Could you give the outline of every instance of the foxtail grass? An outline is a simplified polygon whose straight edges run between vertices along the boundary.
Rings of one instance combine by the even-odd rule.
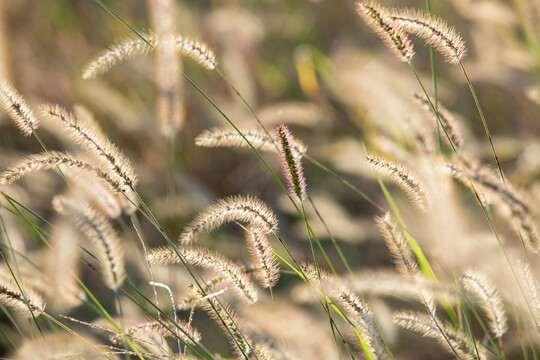
[[[211,148],[218,147],[243,147],[248,148],[249,146],[245,140],[237,131],[233,130],[217,128],[206,130],[195,138],[195,142],[198,146]],[[278,151],[276,142],[263,131],[257,130],[242,130],[244,137],[257,149],[263,151],[277,152]],[[300,157],[304,155],[308,148],[298,139],[294,137],[292,146]]]
[[[115,231],[107,220],[90,207],[62,196],[57,196],[53,201],[53,206],[57,212],[73,218],[82,232],[92,241],[99,250],[100,255],[97,257],[103,264],[105,282],[109,288],[116,290],[122,283],[125,277],[124,266],[124,257],[123,248]]]
[[[398,312],[393,315],[394,323],[404,328],[418,333],[425,337],[433,338],[450,352],[454,354],[457,358],[471,360],[487,360],[487,356],[483,348],[462,332],[454,328],[442,321],[424,313],[412,312]]]
[[[19,92],[10,84],[8,82],[2,81],[0,84],[0,103],[2,107],[8,114],[20,131],[26,136],[32,135],[33,133],[40,125],[39,120],[33,113],[31,109],[27,104]]]
[[[222,275],[234,288],[238,295],[243,299],[251,303],[255,303],[258,299],[258,295],[256,290],[243,272],[240,266],[223,256],[215,252],[198,247],[182,247],[178,250],[185,260],[194,266],[198,266],[215,271]],[[154,264],[170,264],[181,263],[181,260],[173,248],[160,248],[152,249],[148,256],[149,261]]]
[[[382,7],[374,1],[369,1],[365,2],[357,2],[357,11],[368,26],[374,30],[384,43],[400,61],[407,62],[414,56],[414,51],[411,43],[406,34],[399,29],[394,22],[391,15],[388,10]]]
[[[32,316],[37,316],[41,314],[45,311],[46,303],[41,296],[33,289],[26,287],[22,293],[18,286],[11,283],[5,283],[0,284],[0,303],[5,306],[17,312],[25,315],[29,317]]]
[[[402,188],[409,197],[415,206],[422,212],[426,212],[429,206],[429,198],[424,189],[425,187],[412,170],[405,167],[405,166],[387,158],[378,157],[373,155],[368,155],[366,158],[369,165],[377,172],[388,177],[395,182],[398,186]]]
[[[198,236],[211,231],[228,222],[235,221],[241,221],[257,226],[266,233],[273,232],[277,232],[278,223],[275,215],[267,205],[257,198],[250,196],[233,196],[228,198],[220,200],[203,211],[192,221],[185,227],[179,238],[180,244],[188,244],[196,240]]]
[[[299,155],[295,150],[293,137],[287,126],[281,124],[276,126],[275,133],[275,139],[278,145],[278,150],[281,157],[283,169],[286,175],[290,193],[294,195],[295,199],[299,202],[302,202],[307,196],[307,188],[302,165],[300,161]]]
[[[478,300],[481,307],[487,315],[490,321],[490,329],[495,338],[501,338],[507,330],[507,319],[500,293],[492,282],[485,276],[474,270],[468,270],[460,276],[460,281],[465,290],[475,296]]]
[[[133,168],[129,161],[123,154],[118,147],[113,144],[110,140],[98,131],[95,131],[84,124],[77,118],[75,114],[71,114],[64,109],[57,105],[46,105],[42,107],[42,112],[62,126],[67,129],[71,137],[87,151],[93,156],[109,167],[111,174],[114,174],[124,186],[124,191],[131,189],[137,184],[137,177]]]
[[[104,51],[97,57],[91,61],[83,68],[83,79],[92,79],[108,71],[116,65],[124,61],[137,56],[145,55],[152,49],[156,49],[159,51],[163,44],[163,40],[152,34],[142,34],[143,39],[138,37],[121,40]],[[206,44],[190,37],[175,35],[172,42],[175,49],[183,54],[192,58],[206,68],[212,70],[217,66],[217,61],[213,52]]]
[[[414,34],[424,39],[429,44],[430,44],[444,56],[447,61],[454,64],[460,62],[466,53],[466,49],[465,44],[461,37],[454,28],[450,27],[442,20],[426,12],[412,9],[400,10],[391,11],[391,18],[394,24],[404,32]]]

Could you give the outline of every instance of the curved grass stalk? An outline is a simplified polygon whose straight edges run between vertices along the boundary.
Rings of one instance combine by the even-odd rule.
[[[494,157],[503,183],[506,183],[504,175],[498,158],[488,126],[481,107],[477,97],[476,93],[467,73],[462,62],[460,60],[459,64],[467,81],[471,94],[472,95],[484,128],[486,135],[488,138],[491,148]]]

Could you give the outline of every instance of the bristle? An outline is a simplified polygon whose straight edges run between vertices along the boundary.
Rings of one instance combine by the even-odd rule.
[[[404,33],[394,24],[390,15],[386,9],[382,7],[374,1],[369,1],[362,3],[357,3],[357,13],[361,16],[368,26],[372,28],[383,41],[388,48],[402,61],[406,62],[410,60],[414,54],[413,47],[405,33]]]
[[[136,339],[142,333],[157,333],[162,336],[182,339],[183,342],[190,344],[194,341],[201,341],[201,335],[197,330],[187,323],[183,321],[177,321],[176,324],[166,321],[161,321],[151,320],[149,321],[144,321],[128,327],[123,331],[123,334],[117,333],[111,336],[111,341],[116,344],[120,344],[125,336]],[[167,326],[166,329],[163,325]]]
[[[252,347],[251,339],[244,330],[241,329],[238,317],[234,311],[229,306],[224,305],[212,298],[207,298],[204,308],[223,329],[226,334],[231,337],[230,342],[234,349],[237,358],[244,358],[251,353]]]
[[[402,275],[393,271],[380,270],[376,271],[366,271],[356,272],[342,280],[358,293],[377,296],[386,296],[417,300],[421,300],[425,297],[431,297],[444,300],[449,303],[454,303],[458,300],[459,295],[454,286],[438,281],[427,279],[424,277],[418,276],[414,278],[408,275]]]
[[[284,125],[280,124],[275,127],[275,138],[281,158],[283,170],[286,175],[290,194],[293,195],[298,202],[302,202],[307,196],[307,188],[300,157],[295,150],[293,137],[289,129]]]
[[[176,40],[176,48],[180,51],[186,56],[190,57],[196,61],[204,67],[209,70],[215,69],[217,65],[217,61],[215,57],[214,52],[202,41],[185,36],[177,36],[175,40]]]
[[[446,133],[454,145],[458,147],[462,145],[463,140],[461,135],[456,121],[451,113],[439,102],[437,106],[437,111],[439,116],[440,122],[444,130],[440,127],[440,132],[448,142],[448,140],[445,135]],[[425,112],[434,120],[435,124],[437,124],[438,120],[429,103],[427,97],[423,94],[415,93],[414,97]]]
[[[217,253],[200,247],[182,247],[177,250],[187,263],[215,271],[222,275],[234,288],[240,297],[251,303],[255,303],[258,299],[257,292],[239,266],[232,261]],[[154,264],[169,264],[182,263],[182,261],[173,248],[169,247],[157,248],[151,250],[148,256],[148,260]]]
[[[529,265],[529,264],[523,261],[519,261],[515,264],[518,271],[518,279],[524,292],[524,295],[531,313],[533,321],[537,327],[540,323],[540,293],[538,285]]]
[[[445,58],[449,63],[456,63],[460,62],[466,52],[465,44],[460,35],[452,28],[439,18],[425,12],[417,10],[409,10],[397,11],[391,12],[391,18],[396,26],[408,33],[412,33],[426,40],[426,42],[433,45]]]
[[[122,209],[120,202],[116,195],[119,195],[113,192],[110,187],[103,184],[96,178],[87,174],[85,176],[81,176],[80,172],[74,170],[69,168],[65,168],[61,171],[69,180],[71,184],[73,184],[78,191],[86,194],[89,201],[99,210],[108,217],[114,219],[121,215]]]
[[[438,319],[435,321],[430,315],[416,312],[404,312],[395,313],[393,319],[396,324],[406,329],[414,331],[426,337],[434,338],[451,353],[454,353],[461,358],[465,360],[488,360],[483,348],[478,345],[478,341],[473,342],[470,338],[460,331],[451,327],[444,322]]]
[[[124,258],[123,249],[120,243],[118,236],[110,224],[100,215],[87,205],[74,201],[62,196],[56,196],[53,200],[53,206],[56,211],[62,214],[72,217],[82,232],[91,240],[101,253],[98,258],[102,263],[104,279],[108,287],[114,290],[118,288],[122,283],[125,277],[124,266]]]
[[[85,126],[91,129],[102,136],[105,136],[101,127],[94,115],[90,110],[90,109],[83,105],[79,104],[75,104],[73,107],[73,111],[76,119],[85,124]]]
[[[221,200],[210,206],[186,226],[179,238],[180,244],[187,244],[192,242],[200,235],[211,231],[225,223],[233,221],[240,221],[255,225],[267,232],[276,232],[278,224],[274,213],[260,200],[251,196],[232,196]]]
[[[30,173],[38,171],[55,169],[59,166],[63,165],[76,170],[92,173],[107,184],[114,190],[120,192],[122,191],[122,186],[117,180],[112,178],[105,172],[99,168],[87,162],[76,158],[68,153],[50,151],[45,153],[30,155],[10,167],[0,175],[0,184],[11,183]]]
[[[244,137],[243,137],[235,130],[214,128],[205,131],[196,137],[195,142],[196,146],[209,147],[249,147],[249,144],[245,141],[247,140],[258,150],[276,152],[278,151],[276,145],[264,131],[254,130],[242,130]],[[294,139],[293,147],[300,157],[306,152],[307,148],[302,142],[297,139]]]
[[[28,136],[32,134],[39,126],[39,120],[34,115],[32,111],[23,98],[15,89],[12,85],[4,81],[0,81],[0,102],[3,108],[8,114],[23,134],[23,135]]]
[[[83,70],[83,79],[92,79],[104,73],[117,64],[126,60],[137,56],[144,55],[153,47],[157,46],[158,42],[157,38],[149,34],[146,34],[142,37],[148,41],[148,43],[139,38],[131,38],[122,40],[111,46],[100,55],[85,66]]]
[[[347,288],[341,286],[330,295],[335,298],[340,305],[345,309],[348,314],[350,319],[358,330],[375,359],[389,359],[389,357],[374,319],[374,316],[366,302]]]
[[[0,285],[0,303],[5,306],[24,315],[30,316],[32,315],[37,316],[44,312],[46,304],[39,294],[32,289],[25,286],[22,293],[16,284],[6,282],[1,284]]]
[[[424,187],[412,171],[401,164],[399,164],[391,160],[369,155],[366,158],[368,163],[374,170],[383,175],[386,175],[405,191],[416,207],[423,212],[427,211],[428,203],[428,197],[424,190]]]
[[[109,139],[99,132],[94,131],[82,122],[73,114],[68,113],[65,109],[57,105],[46,105],[42,107],[43,113],[53,120],[66,128],[73,140],[80,144],[83,148],[110,168],[112,174],[118,177],[120,182],[124,184],[124,192],[134,188],[137,183],[137,178],[133,169],[129,161],[118,148]]]
[[[371,353],[371,357],[367,356],[367,358],[384,359],[389,359],[388,355],[375,321],[374,316],[366,302],[357,295],[340,279],[310,263],[302,263],[301,268],[310,284],[311,289],[315,289],[327,296],[341,306],[345,311],[349,320],[359,333]]]
[[[207,296],[210,289],[214,291],[222,287],[222,285],[225,281],[225,276],[219,275],[205,281],[204,293],[197,285],[193,283],[190,284],[186,287],[189,289],[186,294],[182,295],[182,301],[178,305],[178,309],[183,310],[188,310],[193,308],[199,305],[203,298]]]
[[[158,36],[151,34],[143,34],[142,38],[132,38],[121,40],[116,44],[111,46],[100,55],[85,66],[83,70],[83,79],[93,79],[106,72],[116,65],[124,61],[137,56],[146,55],[152,48],[160,50],[163,45],[163,39],[159,39]],[[175,49],[185,55],[190,57],[209,70],[215,69],[217,63],[213,51],[204,43],[186,36],[174,36],[174,43]]]
[[[260,269],[255,274],[261,285],[266,288],[275,286],[279,278],[280,273],[276,258],[263,230],[253,226],[251,226],[247,231],[246,236],[250,251],[254,259],[254,263]]]
[[[537,210],[527,199],[528,198],[512,187],[510,183],[503,183],[498,175],[497,175],[489,168],[461,154],[459,157],[455,157],[452,163],[446,165],[452,176],[479,194],[481,200],[485,201],[486,196],[495,206],[502,210],[502,212],[511,223],[516,225],[516,229],[523,239],[525,244],[536,253],[540,253],[540,236],[536,224],[539,218]]]
[[[507,329],[507,320],[501,296],[499,292],[494,285],[488,278],[474,270],[468,270],[460,276],[460,281],[465,290],[475,296],[478,300],[480,305],[489,318],[491,331],[495,338],[501,338]]]
[[[416,277],[420,272],[420,270],[415,256],[407,241],[404,236],[402,231],[395,219],[388,212],[382,217],[378,217],[375,219],[376,223],[386,242],[388,248],[393,256],[396,269],[402,274],[407,276]]]

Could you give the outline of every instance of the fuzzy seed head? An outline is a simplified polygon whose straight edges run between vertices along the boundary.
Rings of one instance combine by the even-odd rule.
[[[343,286],[338,286],[337,289],[332,292],[330,296],[335,299],[345,310],[348,314],[349,317],[360,333],[370,351],[375,358],[383,360],[389,359],[388,354],[382,340],[376,325],[373,313],[366,302],[353,292]]]
[[[234,349],[236,357],[239,359],[244,358],[251,353],[252,347],[252,341],[246,332],[242,330],[240,321],[234,310],[227,305],[222,305],[222,302],[216,301],[215,299],[209,298],[206,302],[204,308],[222,328],[227,335],[231,337],[230,342]]]
[[[456,156],[452,163],[448,164],[447,167],[451,175],[478,194],[483,203],[491,202],[494,206],[500,210],[510,223],[518,225],[514,227],[527,246],[536,253],[540,253],[540,235],[537,226],[539,216],[537,208],[529,201],[526,195],[514,188],[511,184],[502,182],[499,176],[494,173],[490,168],[462,154],[460,156]]]
[[[202,41],[185,36],[176,36],[175,41],[176,49],[180,51],[183,55],[188,56],[199,63],[204,67],[209,70],[214,70],[217,66],[217,61],[215,57],[214,52]]]
[[[29,155],[13,165],[0,175],[0,184],[12,183],[18,180],[27,174],[38,171],[55,169],[59,166],[63,165],[76,171],[89,172],[93,174],[109,186],[113,191],[122,192],[122,185],[115,179],[111,178],[107,172],[94,165],[82,160],[76,158],[72,155],[68,153],[50,151],[45,153]]]
[[[437,106],[437,110],[441,126],[441,133],[445,138],[447,137],[443,135],[446,133],[454,145],[458,147],[462,145],[463,141],[459,127],[453,115],[439,102]],[[425,94],[415,93],[414,97],[419,105],[420,105],[426,114],[429,114],[430,118],[432,118],[437,125],[438,121],[437,117],[433,111]]]
[[[10,83],[2,81],[0,83],[0,103],[2,107],[8,114],[23,134],[23,135],[28,136],[32,134],[39,126],[39,120],[34,116],[32,111],[23,98]]]
[[[264,230],[265,233],[273,232],[277,232],[278,225],[277,218],[267,205],[257,198],[250,196],[233,196],[228,198],[220,200],[203,211],[192,221],[186,226],[179,238],[180,244],[187,244],[192,242],[200,235],[211,231],[228,222],[235,221],[247,222]]]
[[[125,329],[122,334],[120,333],[116,333],[110,337],[112,342],[116,344],[121,344],[126,335],[131,338],[138,339],[144,334],[152,334],[154,333],[163,336],[174,338],[179,338],[186,343],[191,344],[195,341],[201,341],[201,334],[197,330],[187,323],[179,320],[174,324],[166,320],[162,321],[148,320],[130,326]],[[167,326],[166,329],[163,324]]]
[[[426,337],[432,338],[436,340],[451,353],[455,351],[460,358],[470,360],[488,360],[485,351],[479,344],[478,339],[474,342],[466,335],[462,332],[452,327],[441,320],[424,313],[403,311],[395,313],[393,317],[394,323],[404,328],[418,333]]]
[[[124,252],[117,234],[109,222],[102,216],[89,206],[67,198],[63,196],[56,196],[53,200],[53,207],[58,213],[66,215],[72,218],[75,222],[78,228],[90,239],[98,250],[98,258],[102,263],[104,279],[109,288],[115,290],[121,285],[125,277],[124,266]]]
[[[279,278],[280,274],[276,257],[273,252],[264,230],[251,226],[248,230],[246,235],[248,246],[253,258],[253,263],[260,269],[255,274],[261,285],[267,288],[275,286]]]
[[[88,63],[83,70],[83,79],[93,79],[108,71],[114,66],[128,59],[138,56],[147,54],[151,48],[147,43],[154,47],[158,44],[158,39],[151,35],[147,34],[143,36],[149,43],[139,38],[130,38],[122,40],[111,46],[106,50],[102,52],[99,56]]]
[[[111,175],[117,178],[122,185],[122,189],[127,192],[137,184],[137,177],[134,170],[129,161],[120,150],[120,149],[111,142],[101,131],[92,129],[91,126],[80,120],[75,114],[71,114],[61,107],[57,105],[46,105],[42,107],[42,112],[52,120],[66,129],[72,139],[82,147],[97,160],[109,168]]]
[[[540,323],[540,293],[539,288],[534,275],[528,263],[520,260],[516,263],[516,267],[518,271],[518,279],[520,283],[522,288],[525,289],[525,297],[527,302],[531,308],[531,311],[534,323]]]
[[[194,266],[198,266],[215,271],[221,275],[236,291],[239,296],[251,303],[255,303],[258,299],[258,295],[256,290],[243,272],[241,267],[229,259],[215,252],[199,247],[181,247],[178,250],[184,261]],[[155,264],[169,264],[182,263],[181,259],[172,247],[154,248],[149,252],[148,257],[149,262]]]
[[[395,219],[388,212],[382,217],[376,218],[376,223],[386,242],[387,246],[394,257],[394,260],[396,268],[402,275],[414,277],[421,273],[418,264],[412,250],[404,236],[402,231]]]
[[[207,147],[211,148],[216,147],[250,147],[246,141],[236,130],[214,128],[205,131],[196,137],[195,142],[197,146]],[[254,130],[242,130],[243,135],[249,142],[254,147],[258,150],[274,152],[278,151],[276,144],[264,131]],[[298,139],[294,139],[293,147],[300,157],[307,151],[307,147]]]
[[[394,182],[403,189],[412,201],[413,203],[420,211],[425,212],[429,204],[429,199],[426,192],[424,190],[424,186],[413,172],[403,165],[389,159],[368,155],[366,157],[367,161],[371,168],[380,174],[387,176]]]
[[[494,284],[485,276],[473,270],[468,270],[460,276],[460,282],[465,290],[476,297],[481,307],[487,315],[490,321],[490,329],[495,338],[501,338],[507,329],[507,320],[501,296]]]
[[[297,201],[302,202],[307,196],[307,188],[299,153],[295,150],[293,137],[289,130],[285,125],[280,124],[275,127],[275,138],[281,158],[284,172],[286,175],[290,194],[294,196]]]
[[[394,23],[388,11],[375,2],[373,1],[362,2],[357,3],[357,12],[371,29],[372,28],[383,41],[388,48],[403,62],[407,62],[413,57],[414,53],[413,47],[405,33],[400,30]]]
[[[37,292],[32,289],[25,287],[22,294],[17,285],[10,282],[0,284],[0,303],[5,306],[15,311],[28,316],[32,315],[37,316],[44,312],[46,304],[42,297]]]
[[[466,49],[465,44],[461,37],[453,27],[449,27],[444,21],[439,18],[422,11],[414,10],[392,11],[391,18],[396,26],[400,29],[405,32],[414,34],[424,39],[428,44],[432,44],[445,58],[449,62],[454,64],[459,63],[466,53]]]
[[[88,63],[83,70],[83,79],[92,79],[97,77],[106,72],[116,65],[134,57],[145,55],[152,49],[160,51],[167,42],[153,34],[143,34],[142,36],[145,40],[138,38],[130,38],[121,40],[104,51],[96,58]],[[190,57],[209,70],[215,69],[217,65],[214,53],[207,45],[200,41],[186,36],[175,36],[173,41],[175,50],[180,52],[184,55]]]

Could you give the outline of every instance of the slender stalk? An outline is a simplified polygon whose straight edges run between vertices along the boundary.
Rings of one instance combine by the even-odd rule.
[[[481,107],[479,102],[475,91],[467,73],[461,61],[459,63],[465,77],[479,114],[486,134],[488,138],[494,158],[496,162],[502,181],[505,183],[505,178],[498,158],[488,126]]]
[[[438,115],[438,96],[437,79],[435,65],[435,61],[434,48],[432,44],[429,44],[430,61],[432,78],[434,99],[436,112]],[[440,125],[438,121],[437,123],[436,136],[439,153],[441,153],[442,147],[440,132]],[[426,9],[429,14],[431,14],[431,5],[430,0],[426,0]]]

